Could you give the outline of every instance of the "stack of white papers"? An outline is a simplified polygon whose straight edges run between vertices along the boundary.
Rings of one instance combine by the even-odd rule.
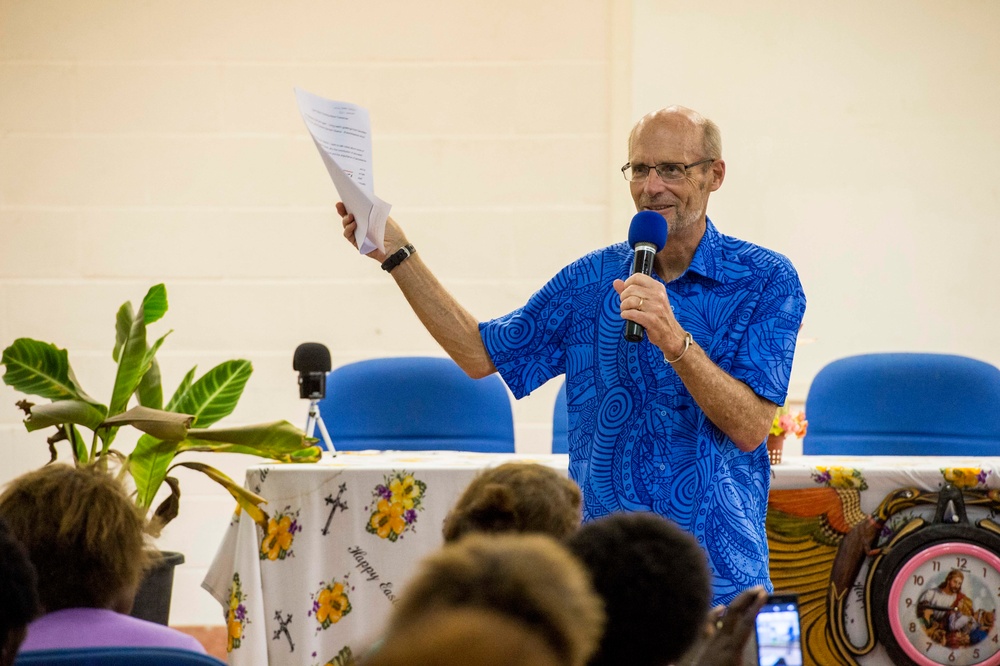
[[[349,213],[354,214],[357,225],[354,238],[361,254],[366,254],[376,249],[384,251],[384,232],[391,205],[375,196],[373,188],[372,150],[369,113],[366,109],[350,103],[328,100],[297,88],[295,92],[299,110],[341,199]]]

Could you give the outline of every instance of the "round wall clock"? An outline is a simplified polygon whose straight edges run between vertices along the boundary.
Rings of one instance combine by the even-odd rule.
[[[900,665],[937,666],[1000,666],[1000,633],[995,621],[1000,602],[1000,534],[968,523],[961,492],[946,489],[941,492],[935,522],[910,533],[890,545],[884,557],[879,559],[871,580],[872,616],[878,637],[895,663]]]

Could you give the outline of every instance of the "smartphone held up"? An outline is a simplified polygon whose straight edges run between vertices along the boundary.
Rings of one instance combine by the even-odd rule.
[[[803,662],[801,640],[801,629],[797,596],[793,594],[776,594],[770,596],[757,615],[755,624],[758,662],[759,666],[801,666]]]

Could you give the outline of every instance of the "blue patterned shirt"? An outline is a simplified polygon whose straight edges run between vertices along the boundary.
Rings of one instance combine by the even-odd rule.
[[[479,325],[488,354],[516,398],[522,398],[554,376],[566,373],[569,434],[570,474],[584,492],[584,521],[618,511],[652,511],[668,518],[694,535],[706,550],[714,580],[714,603],[729,603],[742,589],[761,584],[771,591],[765,521],[770,476],[766,447],[744,452],[706,417],[659,349],[645,337],[638,343],[624,342],[619,298],[611,283],[630,277],[634,251],[624,242],[591,253],[565,267],[522,307],[507,315]],[[746,384],[758,395],[779,405],[784,404],[798,330],[805,310],[805,297],[796,272],[787,257],[718,232],[710,221],[687,271],[665,286],[676,318],[721,369]]]

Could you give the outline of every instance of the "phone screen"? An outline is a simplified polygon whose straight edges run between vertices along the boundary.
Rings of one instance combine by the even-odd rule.
[[[803,662],[801,644],[801,635],[797,595],[772,595],[758,613],[756,620],[756,635],[758,650],[758,663],[762,666],[802,666]]]

